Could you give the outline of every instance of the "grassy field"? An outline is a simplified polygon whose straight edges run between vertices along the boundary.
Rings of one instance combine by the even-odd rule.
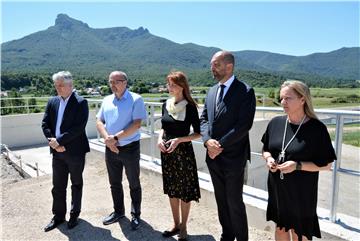
[[[330,108],[339,107],[360,106],[360,90],[355,88],[310,88],[314,108]],[[255,88],[255,92],[258,94],[262,94],[269,98],[270,91],[273,91],[277,97],[278,95],[279,89],[273,88]],[[350,96],[354,96],[358,96],[357,101],[350,103],[335,103],[333,102],[339,98],[346,98]],[[266,106],[276,106],[271,99],[266,101]]]
[[[343,143],[346,144],[355,146],[360,147],[360,123],[355,123],[353,124],[346,124],[344,125],[343,134]],[[332,125],[327,125],[331,139],[334,141],[335,139],[335,124],[330,124]]]
[[[360,131],[358,130],[348,130],[350,131],[344,130],[343,135],[343,143],[345,144],[352,145],[358,147],[360,147]],[[332,140],[334,141],[335,139],[335,131],[330,131],[329,133]]]

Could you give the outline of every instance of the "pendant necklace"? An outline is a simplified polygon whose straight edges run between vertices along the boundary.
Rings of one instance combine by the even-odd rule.
[[[281,152],[280,153],[277,161],[277,164],[280,164],[284,162],[285,160],[285,152],[290,143],[292,142],[300,129],[300,128],[305,120],[306,119],[306,115],[305,114],[301,121],[295,133],[286,145],[285,147],[285,141],[287,129],[287,124],[289,120],[288,116],[285,123],[284,135],[283,136]],[[284,175],[281,171],[280,174],[280,179],[284,179]]]

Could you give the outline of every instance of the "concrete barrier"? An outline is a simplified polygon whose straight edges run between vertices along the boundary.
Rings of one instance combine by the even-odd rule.
[[[44,136],[41,127],[41,123],[44,113],[35,113],[33,114],[7,115],[0,117],[1,123],[1,143],[5,144],[11,148],[15,148],[27,146],[48,143]],[[95,110],[91,110],[89,113],[89,119],[86,127],[86,131],[89,138],[96,138],[97,134],[95,123],[96,119],[95,115]]]

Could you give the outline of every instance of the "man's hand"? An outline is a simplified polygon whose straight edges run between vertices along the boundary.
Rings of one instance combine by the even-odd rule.
[[[214,139],[209,139],[205,144],[207,148],[208,154],[211,159],[215,159],[223,150],[223,149],[218,141]]]
[[[119,151],[117,147],[117,141],[115,140],[113,135],[111,135],[107,136],[104,140],[105,140],[106,147],[107,146],[112,152],[119,153]]]
[[[59,144],[59,146],[55,148],[56,152],[62,153],[60,152],[65,152],[66,150],[64,146],[60,146]]]
[[[57,138],[48,138],[49,144],[50,147],[54,149],[55,149],[59,146],[60,146],[56,139]]]

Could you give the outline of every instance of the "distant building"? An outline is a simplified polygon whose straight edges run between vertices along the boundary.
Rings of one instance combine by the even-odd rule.
[[[158,92],[161,93],[167,93],[168,91],[168,89],[164,86],[159,86],[158,88]]]
[[[99,91],[92,91],[91,90],[90,95],[95,96],[100,96],[101,95]]]

